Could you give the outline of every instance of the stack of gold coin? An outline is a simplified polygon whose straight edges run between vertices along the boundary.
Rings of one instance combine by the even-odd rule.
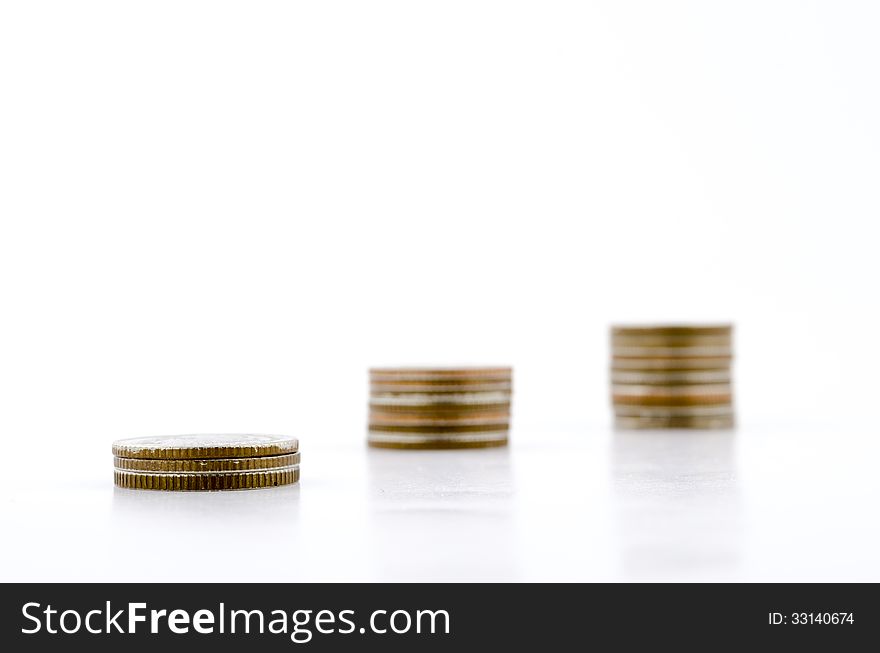
[[[512,369],[508,367],[475,368],[379,368],[370,370],[369,444],[376,447],[433,449],[502,446],[508,443],[512,381]]]
[[[222,435],[190,435],[138,438],[119,440],[113,443],[115,485],[123,488],[184,491],[249,489],[287,485],[298,482],[300,457],[297,438],[267,435]]]
[[[731,368],[732,358],[732,325],[664,325],[660,326],[612,326],[611,331],[611,390],[616,426],[620,428],[685,428],[706,429],[734,427],[734,415]]]

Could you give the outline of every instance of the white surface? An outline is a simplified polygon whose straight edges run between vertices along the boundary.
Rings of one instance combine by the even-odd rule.
[[[360,444],[342,447],[304,447],[301,485],[267,490],[189,494],[113,489],[108,451],[89,477],[59,469],[65,480],[45,481],[36,488],[31,478],[2,494],[4,529],[1,580],[172,581],[524,580],[528,581],[711,580],[880,581],[880,526],[877,519],[880,485],[876,469],[880,446],[875,440],[866,446],[854,430],[749,429],[732,432],[610,432],[598,430],[546,435],[542,444],[459,452],[407,452],[367,449]]]
[[[246,562],[240,578],[628,578],[644,576],[877,579],[875,487],[880,316],[877,294],[880,199],[880,4],[873,2],[747,0],[743,2],[388,1],[8,0],[0,5],[0,413],[5,472],[27,480],[0,493],[3,579],[209,577],[222,553]],[[741,431],[734,440],[610,438],[608,434],[607,328],[610,322],[735,321],[735,386]],[[412,363],[514,365],[514,448],[509,452],[390,456],[363,451],[367,366]],[[205,497],[120,495],[109,488],[109,444],[117,438],[204,432],[287,433],[303,441],[303,485],[290,491]],[[126,576],[123,563],[148,549],[150,560]]]

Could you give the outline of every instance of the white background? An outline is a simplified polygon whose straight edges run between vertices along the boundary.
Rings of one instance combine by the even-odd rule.
[[[880,211],[880,7],[870,2],[204,2],[4,2],[0,9],[0,427],[8,482],[0,502],[10,533],[0,541],[2,579],[150,579],[156,570],[122,571],[119,562],[145,546],[144,529],[163,523],[169,541],[234,523],[236,514],[269,520],[231,529],[227,549],[241,553],[256,545],[243,531],[267,528],[284,552],[304,556],[298,565],[263,562],[254,578],[377,579],[880,578],[876,552],[878,338],[878,215]],[[714,439],[636,438],[611,432],[607,393],[607,328],[612,321],[735,321],[738,432]],[[515,367],[514,430],[509,454],[392,456],[364,451],[368,365],[509,363]],[[288,433],[302,439],[303,481],[299,489],[234,494],[237,498],[136,498],[111,488],[109,443],[122,436],[218,431]],[[409,559],[394,544],[439,525],[446,534],[482,529],[485,542],[512,547],[507,557],[453,549],[440,564],[434,539]],[[171,564],[167,553],[157,553],[161,568],[194,580],[207,574]],[[289,501],[297,513],[280,525],[267,507]],[[629,512],[671,516],[658,527]],[[511,522],[495,529],[486,513]]]

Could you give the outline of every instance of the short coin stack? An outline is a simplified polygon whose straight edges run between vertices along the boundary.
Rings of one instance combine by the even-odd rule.
[[[620,428],[684,428],[707,429],[734,427],[734,417],[731,367],[732,359],[732,325],[667,325],[663,326],[615,326],[611,328],[611,390],[616,426]]]
[[[383,368],[370,370],[369,444],[376,447],[433,449],[500,446],[508,443],[512,381],[512,369],[508,367],[475,368]]]
[[[182,491],[247,489],[288,485],[298,481],[300,456],[297,439],[283,436],[261,435],[189,435],[139,438],[120,440],[113,443],[115,485],[123,488]]]

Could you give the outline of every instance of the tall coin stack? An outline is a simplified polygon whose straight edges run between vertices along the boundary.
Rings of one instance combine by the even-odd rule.
[[[616,426],[620,428],[681,428],[710,429],[733,428],[734,417],[731,366],[732,362],[732,325],[666,325],[662,326],[612,326],[611,331],[611,390]]]
[[[369,444],[376,447],[433,449],[500,446],[508,443],[512,383],[512,369],[508,367],[476,368],[379,368],[370,370]]]
[[[288,485],[298,481],[300,456],[297,439],[283,436],[257,435],[185,435],[118,440],[113,443],[115,485],[123,488],[179,491],[248,489]]]

